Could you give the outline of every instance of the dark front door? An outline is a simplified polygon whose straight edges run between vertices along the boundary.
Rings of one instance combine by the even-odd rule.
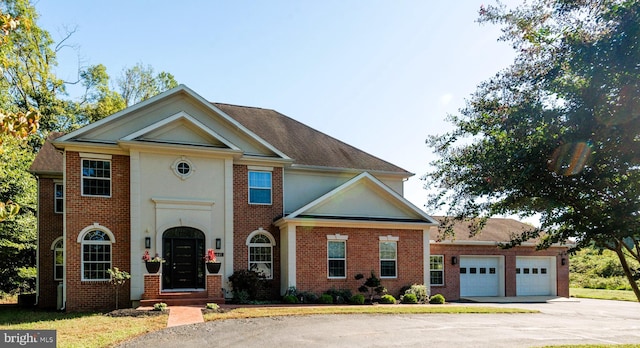
[[[163,236],[163,254],[166,261],[163,267],[163,289],[189,289],[204,288],[204,267],[203,263],[204,247],[204,236],[199,230],[191,228],[180,227],[167,230]]]

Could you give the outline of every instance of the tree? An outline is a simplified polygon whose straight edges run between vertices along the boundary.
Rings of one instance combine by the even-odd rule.
[[[149,64],[145,67],[142,63],[138,63],[134,67],[124,69],[121,76],[117,82],[121,94],[124,99],[126,107],[145,100],[164,91],[175,87],[178,85],[173,75],[164,71],[154,76],[154,69]]]
[[[23,291],[33,290],[35,283],[35,257],[37,233],[35,212],[37,191],[35,178],[26,172],[34,158],[33,152],[24,141],[3,135],[3,146],[5,150],[0,155],[0,202],[12,201],[20,205],[20,210],[11,217],[0,223],[0,292],[12,292],[19,288]]]
[[[427,138],[427,144],[441,157],[432,162],[433,169],[423,177],[431,194],[428,206],[435,209],[446,208],[449,218],[443,224],[444,234],[451,233],[453,220],[471,220],[474,234],[481,230],[486,219],[494,215],[517,214],[524,217],[541,214],[541,226],[514,238],[509,247],[535,236],[543,235],[539,248],[573,239],[578,248],[590,245],[615,251],[639,302],[638,271],[628,266],[627,257],[640,260],[640,71],[640,2],[635,0],[538,0],[511,10],[501,5],[481,7],[479,22],[504,25],[501,40],[511,42],[518,55],[513,64],[479,86],[459,115],[449,115],[448,119],[454,126],[454,130]]]

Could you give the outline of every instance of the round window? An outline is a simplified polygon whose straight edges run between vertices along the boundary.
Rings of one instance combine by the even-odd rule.
[[[177,166],[177,170],[179,174],[183,175],[187,175],[190,173],[191,169],[189,163],[185,162],[179,162]]]
[[[182,156],[175,160],[171,166],[175,175],[179,177],[180,179],[185,180],[192,175],[196,168],[194,164],[190,160],[184,156]]]

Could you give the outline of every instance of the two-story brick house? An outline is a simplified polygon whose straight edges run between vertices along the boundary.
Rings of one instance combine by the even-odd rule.
[[[374,271],[393,295],[402,287],[413,283],[430,284],[432,279],[442,279],[451,253],[443,251],[432,257],[431,231],[438,222],[403,198],[403,181],[413,174],[304,125],[273,110],[210,103],[183,85],[66,135],[52,133],[31,167],[39,184],[38,306],[59,307],[72,311],[110,308],[115,303],[107,284],[109,268],[117,267],[131,273],[130,285],[120,293],[121,307],[140,300],[180,299],[222,300],[230,289],[228,278],[235,270],[252,269],[261,272],[273,285],[272,293],[279,296],[290,287],[320,293],[332,288],[356,290],[361,283],[353,275]],[[146,252],[162,256],[166,260],[159,274],[148,274],[140,257]],[[217,275],[206,272],[203,257],[207,249],[214,249],[223,267]],[[561,258],[556,250],[546,254],[555,270]],[[552,279],[560,291],[552,290],[553,294],[564,294],[564,280]],[[510,277],[502,268],[502,284],[511,284]],[[460,296],[452,292],[450,300]]]

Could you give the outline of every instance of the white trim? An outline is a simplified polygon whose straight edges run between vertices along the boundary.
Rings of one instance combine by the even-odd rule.
[[[247,170],[247,180],[248,192],[247,190],[248,198],[248,204],[253,205],[261,205],[268,206],[273,205],[273,173],[269,171],[259,170]],[[251,181],[251,173],[269,173],[269,190],[270,196],[269,203],[259,203],[251,202],[251,188],[252,190]],[[258,187],[253,187],[253,189],[266,190],[266,188]]]
[[[251,240],[255,235],[260,234],[264,234],[270,241],[272,245],[272,246],[276,246],[276,242],[275,239],[271,233],[261,227],[259,229],[254,231],[249,234],[246,240],[246,245],[249,245]]]
[[[221,142],[226,146],[231,149],[238,151],[241,149],[228,140],[199,121],[190,115],[183,111],[177,113],[142,129],[128,135],[120,139],[122,141],[133,141],[138,138],[163,127],[171,123],[181,120],[186,120],[211,137]],[[190,143],[185,145],[191,145]]]
[[[113,244],[115,244],[115,238],[112,232],[107,228],[96,223],[94,225],[86,227],[79,233],[78,238],[78,243],[79,241],[81,246],[80,253],[81,272],[80,277],[81,281],[86,282],[99,282],[108,281],[110,278],[90,279],[86,279],[84,276],[85,262],[93,263],[97,263],[95,262],[84,261],[84,245],[90,244],[91,245],[109,245],[109,260],[108,262],[110,266],[113,266]],[[84,238],[86,234],[96,230],[100,231],[104,233],[109,237],[110,241],[85,241]]]
[[[55,179],[54,182],[54,213],[57,214],[63,214],[64,212],[64,200],[65,198],[64,185],[61,181],[57,180],[57,183]],[[57,197],[56,195],[58,186],[62,186],[62,197]],[[62,200],[62,211],[58,211],[57,208],[58,203],[57,205],[58,200]]]
[[[180,156],[174,161],[170,167],[173,171],[174,174],[183,181],[193,175],[197,168],[196,167],[190,159],[189,159],[185,156]],[[182,162],[183,163],[187,164],[188,168],[189,169],[187,173],[181,173],[179,170],[179,166]]]
[[[64,257],[65,250],[64,243],[64,239],[62,236],[57,238],[52,242],[51,249],[53,252],[53,277],[54,281],[63,281],[64,277],[65,264]],[[61,242],[62,242],[62,246],[58,250],[62,250],[63,256],[62,263],[61,265],[63,270],[62,277],[63,278],[57,278],[56,268],[58,265],[56,262],[56,253],[58,249],[55,245]]]
[[[433,286],[445,286],[445,259],[443,254],[436,254],[434,255],[430,255],[429,260],[428,266],[429,272],[434,271],[438,271],[442,273],[442,283],[440,284],[435,284],[430,281],[430,285]],[[441,257],[442,261],[442,270],[432,270],[431,267],[431,258],[434,257]],[[431,274],[429,274],[430,278],[431,281]]]
[[[275,240],[271,233],[261,228],[250,233],[246,240],[247,250],[248,269],[251,270],[251,263],[260,264],[270,264],[270,274],[265,279],[273,279],[275,271],[274,268],[275,264],[274,257],[274,252]],[[270,248],[270,255],[271,259],[269,262],[259,261],[251,261],[251,247],[264,247],[268,245]],[[269,239],[270,243],[251,243],[251,239],[258,235],[264,235]]]
[[[394,279],[398,278],[398,244],[397,240],[383,240],[381,236],[379,242],[379,251],[378,255],[379,263],[379,270],[380,278],[389,279]],[[395,246],[395,258],[393,259],[382,259],[381,254],[381,244],[383,243],[393,243]],[[395,266],[394,275],[395,276],[383,276],[382,273],[382,261],[393,261]]]
[[[78,235],[77,240],[78,243],[82,243],[85,234],[93,230],[98,230],[103,232],[107,234],[111,240],[111,243],[115,245],[116,241],[114,234],[107,227],[103,226],[96,222],[92,225],[86,227],[81,230]]]
[[[165,98],[183,93],[191,97],[200,102],[203,107],[217,114],[236,129],[255,140],[266,148],[285,160],[292,160],[292,159],[253,132],[215,106],[186,86],[182,84],[174,88],[164,92],[100,120],[61,137],[54,142],[55,146],[65,147],[68,143],[67,142],[95,129],[100,127],[104,128],[109,123],[129,114],[142,109]]]
[[[429,291],[429,295],[431,290],[430,279],[430,267],[428,267],[430,259],[430,230],[435,228],[435,227],[427,229],[423,229],[423,261],[422,259],[423,265],[423,282]]]
[[[395,242],[399,241],[399,237],[395,236],[387,235],[389,236],[379,236],[379,240],[382,241],[395,241]]]
[[[373,176],[367,172],[363,172],[348,181],[290,214],[284,219],[288,220],[295,219],[298,215],[302,215],[307,211],[329,200],[342,191],[362,180],[368,180],[381,189],[399,203],[426,221],[418,224],[422,226],[426,224],[432,226],[436,226],[440,224],[437,221],[418,208],[406,199]]]
[[[344,240],[344,241],[348,240],[348,235],[344,235],[336,234],[334,235],[328,235],[326,236],[328,240]]]
[[[112,155],[108,154],[101,154],[91,153],[79,152],[79,157],[85,159],[83,158],[92,159],[97,159],[110,160],[112,159]]]
[[[256,171],[269,172],[273,172],[274,168],[275,167],[257,166],[249,165],[248,167],[247,165],[248,171]]]
[[[113,189],[113,167],[111,159],[104,159],[92,157],[80,158],[80,180],[81,196],[86,197],[90,197],[111,198]],[[87,194],[85,193],[84,182],[85,177],[84,174],[84,160],[88,161],[95,160],[96,162],[100,161],[101,162],[109,162],[109,178],[97,177],[86,177],[87,179],[94,180],[100,180],[109,182],[109,195],[99,195]]]
[[[326,244],[327,246],[327,279],[346,279],[347,271],[347,238],[333,239],[328,239]],[[330,276],[329,271],[330,267],[328,262],[332,260],[343,261],[344,263],[344,276]],[[344,258],[330,258],[329,253],[329,243],[344,243]]]

